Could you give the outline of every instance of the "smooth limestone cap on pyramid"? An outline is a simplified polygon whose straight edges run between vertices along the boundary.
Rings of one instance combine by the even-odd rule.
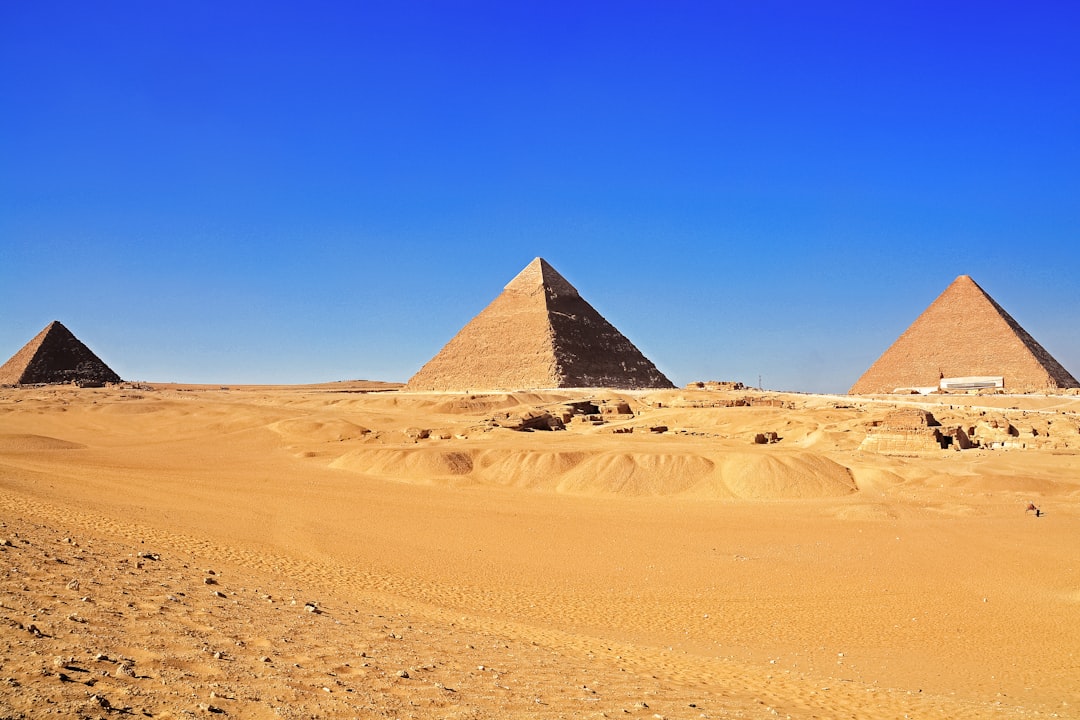
[[[47,326],[4,364],[0,368],[0,384],[16,385],[21,384],[49,384],[75,382],[82,385],[101,385],[108,382],[120,382],[120,377],[57,320]]]
[[[1080,387],[1080,383],[1059,363],[969,276],[961,275],[936,299],[850,389],[851,394],[889,393],[898,389],[938,387],[942,378],[1001,377],[1007,392],[1041,392]]]
[[[455,335],[446,346],[407,382],[408,390],[460,391],[592,387],[625,389],[670,388],[675,386],[637,348],[580,296],[577,290],[545,261],[537,257],[506,285],[502,293]]]

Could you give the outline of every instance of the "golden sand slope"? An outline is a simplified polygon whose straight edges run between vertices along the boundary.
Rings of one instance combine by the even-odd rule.
[[[897,402],[782,396],[788,407],[703,407],[724,394],[625,394],[636,413],[553,433],[492,429],[491,417],[525,407],[557,408],[584,396],[570,392],[475,396],[363,393],[348,387],[47,389],[0,390],[0,539],[0,683],[0,717],[106,715],[101,704],[164,718],[222,710],[232,717],[774,717],[1031,717],[1037,712],[1072,718],[1080,701],[1080,484],[1076,449],[942,452],[916,457],[883,457],[857,451],[868,427]],[[1054,433],[1075,423],[1076,399],[977,398],[984,408],[940,407],[942,421],[966,421],[989,413],[1037,423],[1051,418]],[[778,444],[753,445],[758,432],[777,432]],[[1033,500],[1046,514],[1038,518],[1023,509]]]

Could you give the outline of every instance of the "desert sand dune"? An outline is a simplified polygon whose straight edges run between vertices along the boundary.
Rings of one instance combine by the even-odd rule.
[[[165,718],[222,712],[234,717],[904,717],[1076,717],[1080,694],[1076,658],[1080,652],[1080,455],[1074,433],[1080,400],[1002,397],[924,398],[943,425],[975,425],[993,415],[998,426],[981,430],[1032,446],[884,455],[858,449],[870,429],[899,404],[884,400],[712,392],[420,394],[341,388],[143,386],[82,389],[55,387],[0,390],[0,645],[0,715],[108,716],[102,705]],[[622,401],[632,408],[555,431],[516,432],[490,423],[500,412],[557,411],[583,401]],[[754,435],[773,432],[778,441],[755,445]],[[785,406],[727,403],[744,397]]]

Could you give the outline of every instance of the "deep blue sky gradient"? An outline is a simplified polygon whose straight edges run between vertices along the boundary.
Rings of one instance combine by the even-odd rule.
[[[1067,3],[836,2],[494,3],[48,2],[0,4],[0,361],[52,320],[59,318],[126,379],[197,382],[312,382],[351,378],[406,380],[535,256],[544,256],[673,380],[733,379],[780,389],[843,392],[958,274],[970,274],[1074,374],[1080,374],[1080,7]]]

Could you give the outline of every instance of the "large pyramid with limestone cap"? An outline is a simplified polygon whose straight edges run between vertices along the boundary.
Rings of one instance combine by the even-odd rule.
[[[58,321],[53,321],[4,364],[0,368],[0,384],[76,383],[83,386],[102,385],[108,382],[120,382],[120,377]]]
[[[670,388],[674,385],[624,336],[583,299],[574,287],[543,259],[537,257],[509,283],[498,297],[470,322],[431,360],[408,381],[407,389],[448,391],[572,387],[606,387],[623,389]]]
[[[961,275],[936,299],[854,385],[849,392],[853,394],[887,393],[904,389],[1002,387],[1008,392],[1043,392],[1080,387],[1080,383],[1059,363],[969,276]]]

